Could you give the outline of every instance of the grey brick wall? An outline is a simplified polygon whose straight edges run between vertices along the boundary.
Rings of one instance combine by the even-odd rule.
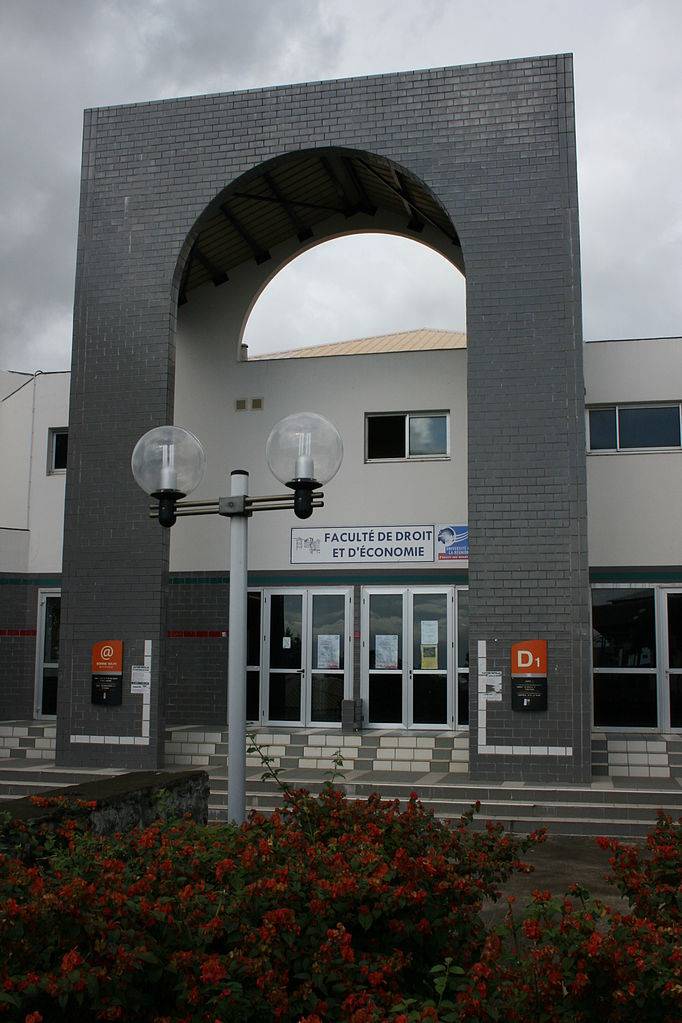
[[[8,574],[0,578],[0,720],[21,719],[31,719],[34,715],[34,689],[36,642],[36,626],[38,599],[38,585],[29,577]]]
[[[61,762],[111,763],[139,767],[157,765],[166,703],[162,679],[166,645],[167,537],[146,515],[146,505],[129,474],[129,455],[138,436],[173,416],[173,344],[178,283],[201,212],[242,174],[265,161],[296,150],[333,146],[361,149],[391,159],[424,180],[448,212],[462,241],[468,284],[471,639],[488,641],[490,664],[505,670],[503,703],[489,714],[490,741],[516,744],[539,732],[575,749],[571,759],[479,757],[472,742],[472,773],[479,777],[583,778],[589,773],[587,595],[579,262],[571,57],[551,57],[293,86],[88,111],[85,117],[66,505],[58,756]],[[71,745],[71,733],[126,734],[139,728],[139,699],[103,713],[89,704],[91,644],[101,638],[123,638],[132,663],[139,663],[144,638],[154,642],[151,744],[142,749]],[[543,719],[511,714],[507,659],[511,641],[537,637],[549,639],[551,673],[550,708]]]

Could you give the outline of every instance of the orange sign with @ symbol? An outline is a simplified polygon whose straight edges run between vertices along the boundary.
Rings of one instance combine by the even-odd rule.
[[[96,674],[113,674],[122,673],[123,645],[123,641],[119,640],[110,640],[108,641],[102,641],[94,644],[92,650],[92,672]]]
[[[532,676],[547,677],[547,640],[530,640],[513,644],[511,650],[511,678]]]

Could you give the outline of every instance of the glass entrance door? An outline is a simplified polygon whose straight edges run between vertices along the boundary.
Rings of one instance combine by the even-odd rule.
[[[367,721],[371,727],[453,728],[455,719],[454,682],[454,591],[452,587],[426,588],[366,590],[363,601],[363,696]]]
[[[667,675],[669,690],[670,726],[674,729],[682,729],[682,591],[668,591],[666,595],[667,631],[665,646]]]
[[[263,594],[263,685],[262,696],[263,720],[273,724],[291,724],[317,726],[342,724],[342,700],[352,692],[350,667],[352,646],[352,595],[350,590],[288,590],[266,590]]]
[[[39,592],[38,619],[36,654],[35,713],[37,717],[55,717],[57,712],[57,682],[59,657],[60,619],[61,601],[60,590],[44,590]]]
[[[275,722],[303,724],[301,700],[304,665],[303,661],[304,605],[304,593],[294,591],[282,592],[272,592],[265,595],[265,609],[268,625],[266,637],[266,649],[268,657],[266,707],[269,720]]]
[[[411,637],[411,659],[408,677],[408,724],[447,727],[450,722],[448,677],[452,677],[450,662],[452,643],[451,630],[448,626],[449,612],[447,591],[409,592]]]

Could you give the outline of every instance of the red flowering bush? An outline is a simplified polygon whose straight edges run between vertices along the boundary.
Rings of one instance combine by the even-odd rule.
[[[84,809],[63,818],[55,830],[30,832],[5,824],[0,853],[0,1022],[123,1020],[157,1023],[213,1023],[256,1020],[289,1023],[493,1023],[679,1022],[682,1018],[681,857],[680,826],[662,817],[645,851],[608,841],[615,881],[631,902],[631,914],[613,913],[577,886],[563,899],[539,892],[521,915],[510,909],[505,926],[487,933],[480,913],[483,898],[492,898],[537,836],[519,841],[495,827],[470,830],[471,813],[454,828],[439,822],[413,798],[405,810],[376,797],[354,803],[330,787],[317,799],[304,792],[287,794],[284,809],[266,820],[254,814],[244,826],[199,827],[190,821],[162,823],[109,840],[89,834]]]
[[[535,839],[517,840],[492,827],[482,832],[469,831],[467,818],[456,829],[439,822],[413,798],[405,811],[377,797],[355,802],[329,787],[317,800],[303,791],[289,795],[284,810],[267,819],[255,816],[243,827],[199,827],[190,822],[162,823],[113,839],[94,838],[75,818],[63,820],[50,843],[38,836],[30,856],[0,855],[0,1019],[32,1019],[196,1021],[235,1020],[346,1020],[357,1023],[388,1019],[402,998],[429,999],[429,971],[448,956],[464,972],[477,963],[486,938],[480,910],[483,897],[496,897],[498,883],[519,865],[518,857]]]
[[[682,1018],[682,827],[661,814],[656,827],[649,836],[646,850],[612,840],[598,840],[602,847],[611,849],[612,879],[630,903],[631,913],[614,912],[577,885],[563,899],[553,899],[548,892],[537,892],[521,920],[515,920],[511,904],[505,928],[487,936],[479,961],[471,968],[465,984],[456,986],[456,1014],[439,1018],[487,1023],[494,1020],[552,1023],[618,1023],[635,1020],[639,1023],[679,1023]]]

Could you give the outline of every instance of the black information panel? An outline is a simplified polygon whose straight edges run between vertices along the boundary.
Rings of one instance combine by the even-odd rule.
[[[536,677],[531,676],[520,678],[512,678],[512,710],[526,712],[547,710],[547,679],[543,677]]]
[[[92,674],[92,689],[91,700],[92,704],[113,706],[120,705],[122,701],[122,674]]]

